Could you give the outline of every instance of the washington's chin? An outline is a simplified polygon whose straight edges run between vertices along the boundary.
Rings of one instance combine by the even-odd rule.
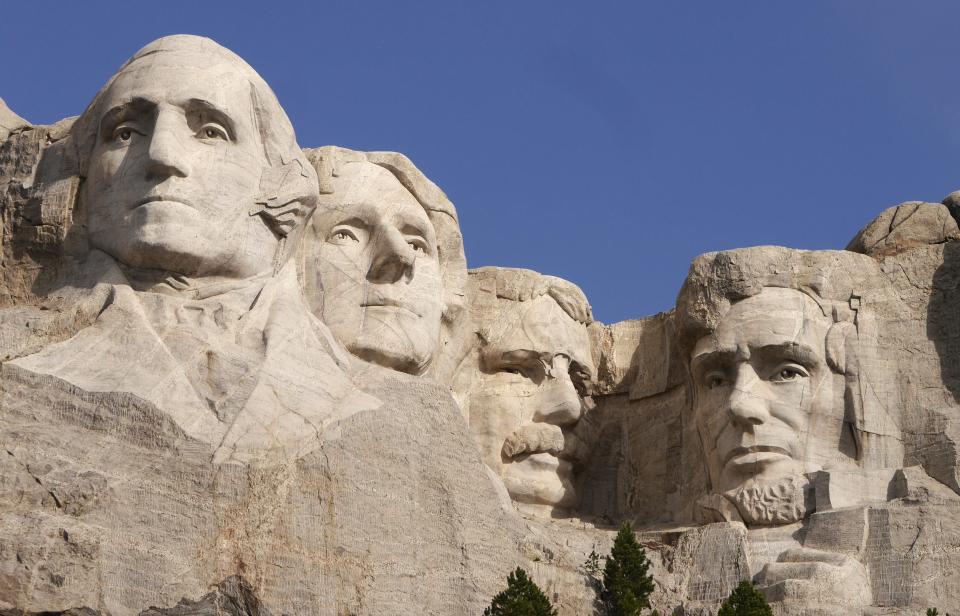
[[[576,506],[577,497],[573,483],[573,468],[570,462],[547,453],[537,453],[519,458],[502,466],[502,477],[508,492],[514,501],[530,505],[540,505],[563,509]]]
[[[210,243],[204,245],[199,238],[184,237],[186,230],[166,225],[149,224],[132,229],[121,240],[116,233],[91,234],[91,245],[109,254],[125,265],[138,268],[155,269],[188,274],[198,273],[202,265],[208,265],[212,262],[227,260],[221,256],[210,253]]]

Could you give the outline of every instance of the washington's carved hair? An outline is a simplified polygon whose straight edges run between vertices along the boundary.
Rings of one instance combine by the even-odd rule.
[[[825,320],[831,322],[824,344],[824,354],[831,372],[844,376],[845,386],[844,394],[845,418],[851,424],[857,444],[857,458],[862,465],[872,467],[896,467],[902,465],[901,406],[894,368],[879,347],[878,313],[896,310],[897,299],[875,261],[867,256],[845,251],[806,251],[775,247],[758,247],[704,254],[695,259],[678,297],[674,319],[676,347],[683,364],[688,366],[696,341],[714,332],[733,304],[758,294],[766,288],[792,289],[804,294],[817,304]],[[876,309],[881,305],[887,306],[883,312]]]

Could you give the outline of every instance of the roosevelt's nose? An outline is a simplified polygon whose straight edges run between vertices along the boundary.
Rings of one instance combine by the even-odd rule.
[[[180,136],[189,129],[183,114],[171,109],[165,109],[161,107],[157,112],[156,120],[149,138],[147,169],[146,170],[148,178],[161,180],[171,176],[186,177],[190,174],[190,167],[187,158],[188,153]]]
[[[388,283],[394,283],[405,277],[412,279],[416,254],[413,248],[407,243],[406,239],[400,231],[389,225],[377,230],[374,240],[370,245],[373,252],[367,277],[371,282]]]
[[[553,358],[552,367],[541,386],[540,397],[534,417],[535,421],[549,423],[560,426],[566,426],[576,423],[580,418],[582,410],[582,400],[569,374],[570,366],[570,359],[565,355],[557,355]]]
[[[734,423],[744,428],[748,428],[765,423],[769,417],[768,403],[764,395],[765,384],[759,377],[753,367],[745,361],[738,368],[734,384],[728,400],[728,410]]]

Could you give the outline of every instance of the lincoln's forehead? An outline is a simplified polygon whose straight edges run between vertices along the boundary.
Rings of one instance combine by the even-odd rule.
[[[820,307],[809,295],[793,289],[766,288],[762,292],[734,304],[721,319],[715,331],[698,342],[693,353],[693,357],[713,351],[738,352],[751,348],[794,343],[817,349],[822,347],[830,321],[823,313]]]

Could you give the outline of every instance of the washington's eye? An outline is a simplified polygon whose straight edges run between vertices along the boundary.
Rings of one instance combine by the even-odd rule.
[[[414,251],[419,252],[426,255],[427,250],[425,245],[422,240],[411,240],[407,242],[413,249]]]
[[[218,124],[210,122],[205,124],[200,128],[199,133],[201,138],[213,140],[221,140],[228,141],[229,137],[225,128]]]
[[[777,382],[788,382],[797,380],[803,377],[809,376],[807,371],[801,366],[792,363],[780,366],[774,374],[771,380]]]

